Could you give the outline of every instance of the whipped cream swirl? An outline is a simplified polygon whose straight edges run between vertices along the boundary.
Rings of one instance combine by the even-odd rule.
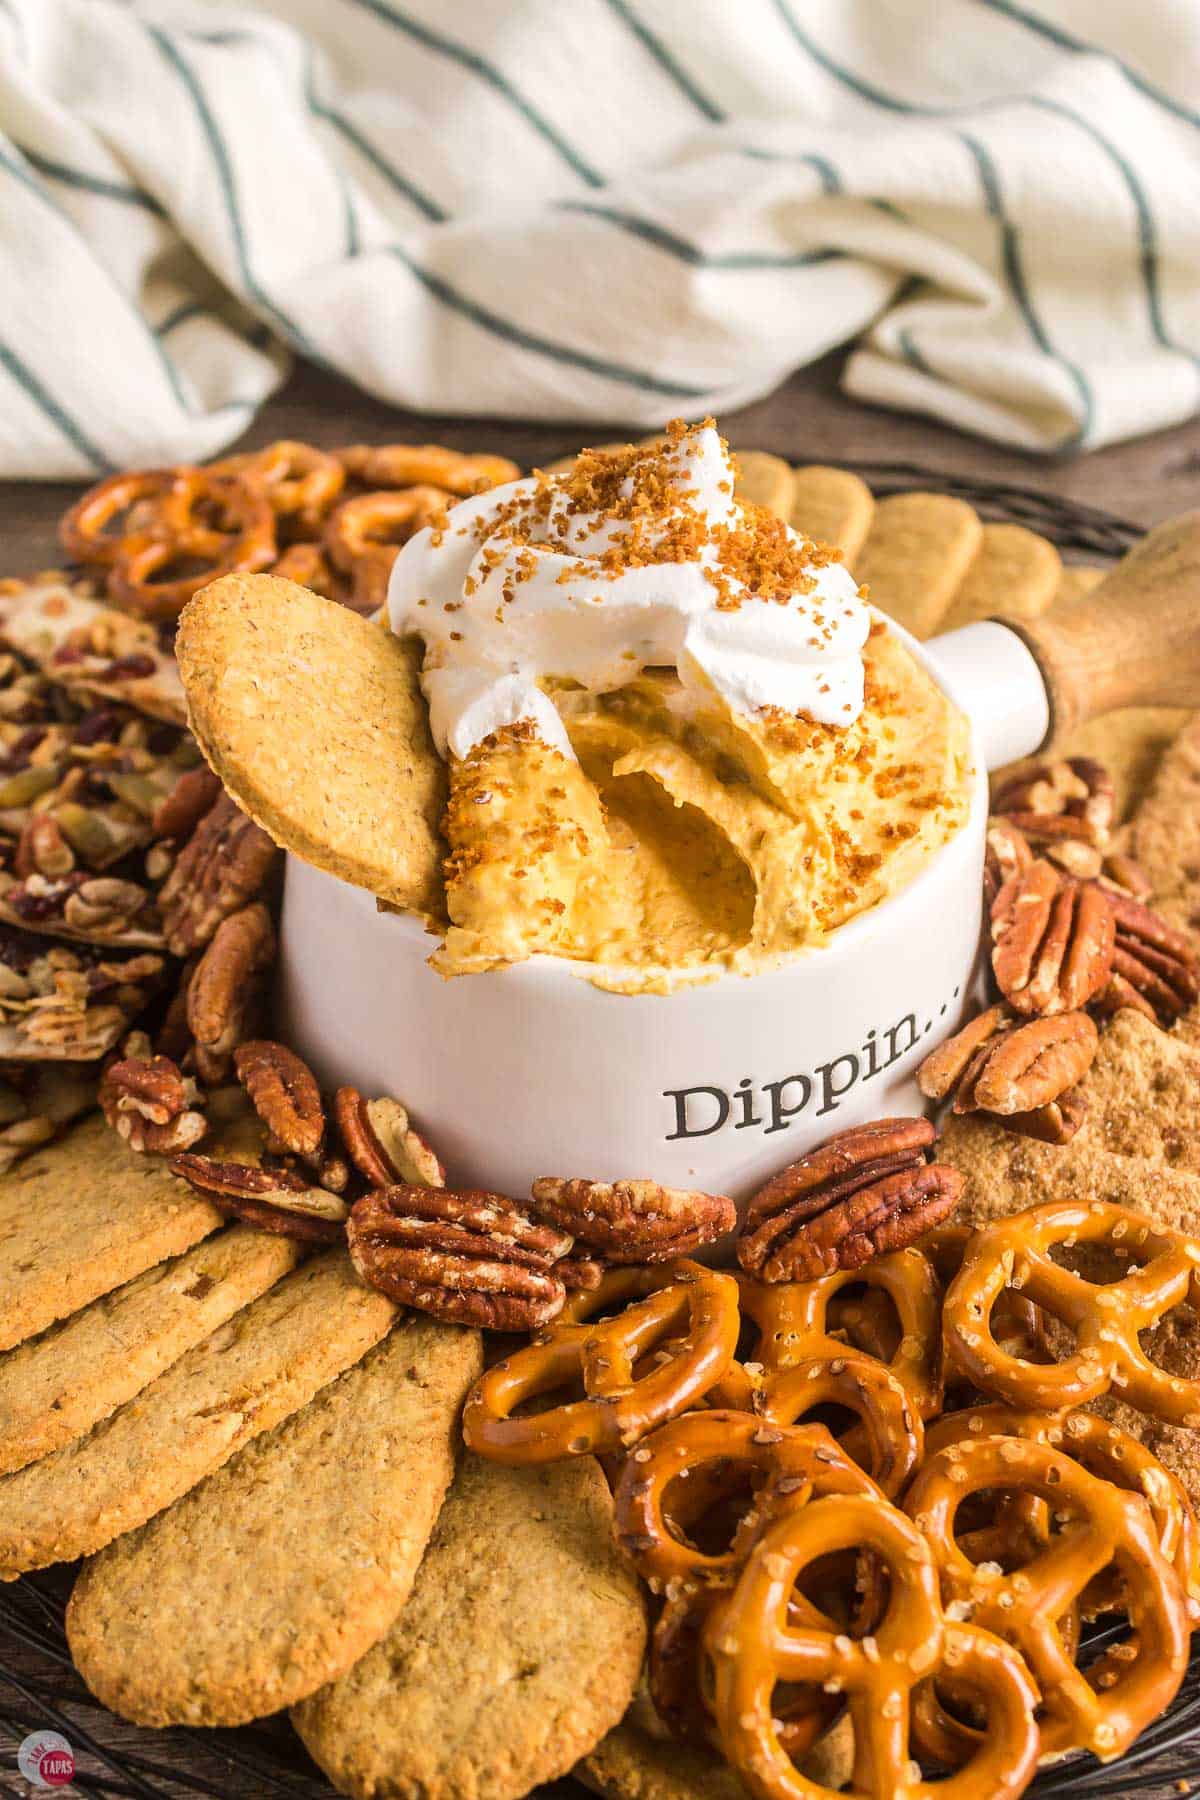
[[[423,685],[438,751],[459,758],[502,727],[528,721],[545,742],[572,755],[566,732],[541,679],[564,678],[597,693],[620,688],[649,667],[676,668],[687,701],[712,705],[714,690],[735,714],[749,717],[769,707],[831,725],[851,724],[863,709],[863,653],[871,618],[845,565],[768,515],[735,499],[730,455],[714,427],[707,425],[673,432],[665,446],[581,458],[573,472],[510,483],[455,505],[445,523],[424,529],[400,549],[390,578],[389,611],[393,631],[421,635],[425,646]]]

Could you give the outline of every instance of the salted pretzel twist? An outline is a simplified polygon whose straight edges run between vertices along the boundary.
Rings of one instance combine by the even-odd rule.
[[[808,1503],[814,1496],[837,1493],[880,1497],[877,1486],[838,1446],[823,1427],[783,1427],[735,1409],[711,1409],[674,1419],[641,1443],[627,1459],[614,1496],[614,1520],[617,1537],[645,1579],[657,1583],[727,1579],[742,1562],[766,1521]],[[753,1504],[739,1522],[728,1550],[707,1552],[690,1542],[681,1529],[704,1509],[690,1498],[701,1484],[706,1502],[712,1495],[698,1480],[705,1469],[718,1469],[726,1480],[748,1473],[758,1479]],[[686,1515],[681,1519],[667,1496],[681,1496]]]
[[[1161,1552],[1176,1572],[1193,1627],[1200,1622],[1200,1533],[1188,1494],[1181,1483],[1140,1440],[1094,1413],[1076,1412],[1060,1417],[988,1404],[948,1415],[929,1426],[924,1444],[929,1457],[953,1445],[986,1437],[1017,1437],[1045,1444],[1069,1456],[1095,1477],[1143,1497],[1153,1520]],[[1092,1617],[1116,1604],[1112,1582],[1095,1582],[1080,1596],[1083,1617]],[[1046,1543],[1050,1535],[1049,1508],[1041,1501],[1033,1501],[1039,1513],[1025,1515],[1028,1527]],[[972,1561],[983,1560],[971,1546]]]
[[[842,1446],[854,1461],[864,1468],[888,1498],[896,1498],[921,1462],[924,1442],[923,1423],[908,1389],[883,1361],[836,1344],[786,1370],[749,1376],[744,1366],[736,1362],[708,1396],[710,1406],[744,1407],[749,1393],[749,1409],[765,1420],[790,1427],[819,1405],[845,1408],[858,1419],[858,1426],[841,1438]]]
[[[733,1277],[688,1261],[648,1268],[630,1267],[610,1270],[597,1288],[571,1294],[555,1322],[529,1345],[487,1369],[465,1404],[463,1432],[469,1448],[495,1461],[512,1464],[542,1463],[573,1455],[610,1453],[629,1449],[659,1425],[697,1404],[723,1374],[734,1355],[738,1333],[737,1288]],[[533,1415],[514,1416],[521,1404],[581,1382],[586,1396]]]
[[[432,485],[460,498],[518,479],[519,467],[505,457],[486,454],[467,455],[441,446],[394,444],[374,446],[358,445],[342,447],[333,453],[348,477],[367,487],[378,489]]]
[[[855,1736],[854,1795],[882,1800],[1015,1800],[1032,1777],[1037,1762],[1036,1690],[1019,1655],[1001,1639],[976,1627],[948,1622],[942,1610],[934,1553],[910,1520],[888,1504],[865,1495],[826,1497],[780,1519],[766,1532],[725,1605],[710,1616],[702,1634],[715,1716],[724,1753],[754,1794],[765,1800],[834,1800],[834,1791],[806,1777],[796,1768],[777,1721],[775,1695],[780,1682],[818,1693],[830,1690],[846,1694]],[[909,1727],[912,1696],[919,1683],[936,1677],[949,1689],[984,1706],[988,1730],[965,1766],[935,1786],[923,1781],[911,1753]],[[813,1562],[834,1552],[867,1547],[887,1567],[887,1607],[873,1635],[854,1641],[796,1591]]]
[[[372,609],[385,603],[391,569],[402,543],[444,515],[449,497],[440,489],[426,484],[395,492],[364,493],[342,502],[330,515],[324,527],[323,542],[331,562],[354,579],[354,603],[361,609]]]
[[[94,485],[66,512],[59,524],[59,540],[69,555],[80,562],[111,566],[126,547],[129,538],[145,528],[149,521],[160,516],[161,504],[180,476],[175,468],[119,472]],[[115,520],[122,519],[123,529],[109,530]]]
[[[973,1234],[944,1300],[943,1327],[947,1356],[979,1388],[1015,1407],[1056,1412],[1086,1404],[1115,1386],[1124,1402],[1173,1425],[1200,1426],[1200,1381],[1174,1377],[1152,1364],[1138,1337],[1181,1303],[1200,1311],[1200,1242],[1168,1229],[1155,1227],[1140,1214],[1114,1204],[1094,1200],[1090,1203],[1056,1202],[1005,1218]],[[1074,1353],[1051,1365],[1035,1363],[1003,1346],[994,1334],[993,1311],[1002,1294],[1013,1288],[1068,1327],[1077,1339]],[[1140,1266],[1117,1282],[1096,1282],[1054,1262],[1050,1251],[1063,1244],[1096,1246],[1135,1259]]]
[[[871,1306],[867,1335],[858,1347],[861,1354],[875,1354],[872,1346],[892,1349],[885,1362],[890,1373],[905,1387],[922,1419],[936,1416],[941,1406],[939,1320],[940,1286],[932,1264],[918,1249],[907,1248],[879,1257],[862,1267],[833,1273],[810,1282],[765,1284],[744,1275],[738,1275],[741,1314],[756,1327],[756,1336],[741,1366],[741,1375],[731,1373],[730,1404],[749,1405],[752,1383],[744,1368],[757,1362],[769,1377],[811,1363],[816,1357],[846,1357],[848,1345],[832,1335],[831,1308],[847,1288],[866,1288],[867,1303],[877,1294],[894,1310],[896,1328],[895,1343],[879,1306]],[[849,1306],[839,1315],[855,1349]]]
[[[302,441],[278,440],[260,450],[238,454],[209,465],[209,474],[220,477],[234,477],[262,488],[275,514],[287,518],[298,517],[305,530],[319,530],[319,524],[343,491],[347,474],[336,457]]]
[[[929,1544],[940,1573],[943,1601],[967,1608],[974,1623],[998,1634],[1019,1649],[1041,1691],[1040,1755],[1057,1755],[1073,1748],[1088,1748],[1105,1761],[1122,1753],[1147,1724],[1164,1710],[1180,1687],[1189,1657],[1188,1614],[1179,1580],[1160,1548],[1155,1524],[1143,1497],[1095,1476],[1046,1443],[1012,1437],[982,1437],[951,1444],[925,1462],[903,1504]],[[1051,1509],[1059,1529],[1026,1563],[1009,1572],[995,1562],[973,1563],[955,1534],[963,1501],[982,1491],[1015,1488],[1033,1494]],[[1077,1667],[1060,1625],[1092,1581],[1112,1566],[1120,1577],[1124,1608],[1133,1624],[1135,1653],[1103,1656],[1085,1675]]]

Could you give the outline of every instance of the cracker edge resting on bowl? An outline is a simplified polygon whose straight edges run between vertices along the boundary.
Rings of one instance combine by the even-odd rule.
[[[325,871],[429,919],[444,919],[440,824],[446,797],[445,770],[432,742],[419,681],[420,647],[287,580],[273,576],[232,574],[211,583],[191,601],[182,614],[176,646],[193,730],[208,761],[238,805],[283,847]]]

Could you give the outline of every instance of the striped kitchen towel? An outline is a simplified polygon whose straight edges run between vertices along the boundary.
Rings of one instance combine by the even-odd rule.
[[[0,0],[0,475],[85,476],[113,466],[211,455],[239,434],[299,352],[395,403],[428,411],[647,425],[741,405],[834,344],[853,339],[844,385],[861,399],[929,413],[1008,444],[1043,452],[1094,446],[1180,421],[1200,405],[1200,7],[1192,0],[700,0],[47,0]]]

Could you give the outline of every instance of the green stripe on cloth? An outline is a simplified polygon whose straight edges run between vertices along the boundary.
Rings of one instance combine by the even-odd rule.
[[[1156,226],[1149,198],[1135,170],[1123,152],[1086,117],[1063,103],[1040,95],[1028,96],[1028,103],[1066,119],[1087,134],[1112,163],[1122,178],[1133,204],[1137,221],[1141,270],[1151,325],[1156,340],[1162,347],[1188,358],[1200,371],[1200,356],[1173,338],[1167,330],[1162,310],[1162,300],[1159,282],[1159,252]]]
[[[152,194],[136,186],[112,181],[63,164],[13,140],[23,157],[39,174],[84,192],[137,207],[159,217],[166,217],[165,209]]]
[[[145,340],[159,366],[181,411],[192,417],[197,417],[197,411],[182,384],[174,364],[156,334],[131,304],[128,297],[101,262],[96,264],[98,271],[108,283],[119,303]],[[23,164],[0,149],[0,169],[15,179],[39,200],[61,226],[75,236],[89,253],[91,248],[75,223],[48,195],[35,177]],[[217,411],[245,409],[241,403],[230,403]]]
[[[339,132],[391,187],[414,205],[430,223],[444,223],[450,216],[441,206],[391,163],[365,135],[344,115],[318,101],[313,108],[318,116]]]
[[[1200,114],[1176,99],[1111,51],[1100,45],[1084,39],[1011,0],[978,0],[978,3],[1042,36],[1059,47],[1076,52],[1102,56],[1119,67],[1133,86],[1154,102],[1189,124],[1200,127]]]
[[[835,167],[825,156],[811,152],[777,152],[754,146],[737,146],[738,153],[748,158],[766,163],[801,163],[811,168],[820,180],[824,194],[829,197],[843,192],[843,183]]]
[[[785,27],[809,57],[842,85],[866,101],[897,114],[909,115],[945,116],[947,109],[902,100],[888,93],[839,64],[802,29],[786,0],[774,0],[775,7]]]
[[[746,271],[801,268],[843,258],[844,253],[833,248],[780,253],[752,252],[709,253],[657,224],[621,210],[588,202],[567,200],[555,203],[555,210],[580,214],[607,222],[692,266],[713,270]]]
[[[387,246],[384,252],[401,262],[426,290],[448,307],[492,334],[518,347],[621,384],[683,401],[699,400],[709,390],[665,380],[646,371],[547,339],[492,312],[458,291],[441,277],[421,266],[399,245]]]
[[[283,334],[311,360],[326,368],[330,367],[327,360],[298,325],[271,300],[256,278],[250,264],[231,161],[201,85],[191,67],[166,32],[156,25],[143,21],[143,28],[181,82],[191,101],[203,134],[209,145],[225,205],[240,274],[247,292],[258,306],[274,320]]]
[[[609,8],[639,40],[650,55],[674,84],[706,119],[713,123],[724,123],[729,115],[705,94],[679,62],[673,53],[634,11],[628,0],[606,0]]]
[[[44,386],[40,380],[5,342],[0,341],[0,365],[40,411],[91,466],[99,474],[111,473],[115,466],[79,423]]]
[[[1075,387],[1082,405],[1083,417],[1079,426],[1059,447],[1062,452],[1080,447],[1090,431],[1094,414],[1094,398],[1090,384],[1082,369],[1055,349],[1032,302],[1020,254],[1019,234],[1005,207],[995,161],[983,145],[968,133],[956,133],[976,164],[987,210],[1000,229],[1002,261],[1006,282],[1037,347],[1065,370]]]
[[[357,256],[361,247],[356,213],[350,183],[341,168],[331,160],[330,169],[338,188],[342,204],[345,251],[347,258],[352,259]],[[304,47],[304,98],[307,109],[314,117],[325,117],[325,111],[317,97],[315,89],[313,52],[311,42],[306,39]]]
[[[448,57],[477,76],[503,98],[582,180],[592,187],[604,187],[604,179],[511,82],[496,68],[473,49],[439,33],[384,0],[347,0],[404,33],[431,51]]]

